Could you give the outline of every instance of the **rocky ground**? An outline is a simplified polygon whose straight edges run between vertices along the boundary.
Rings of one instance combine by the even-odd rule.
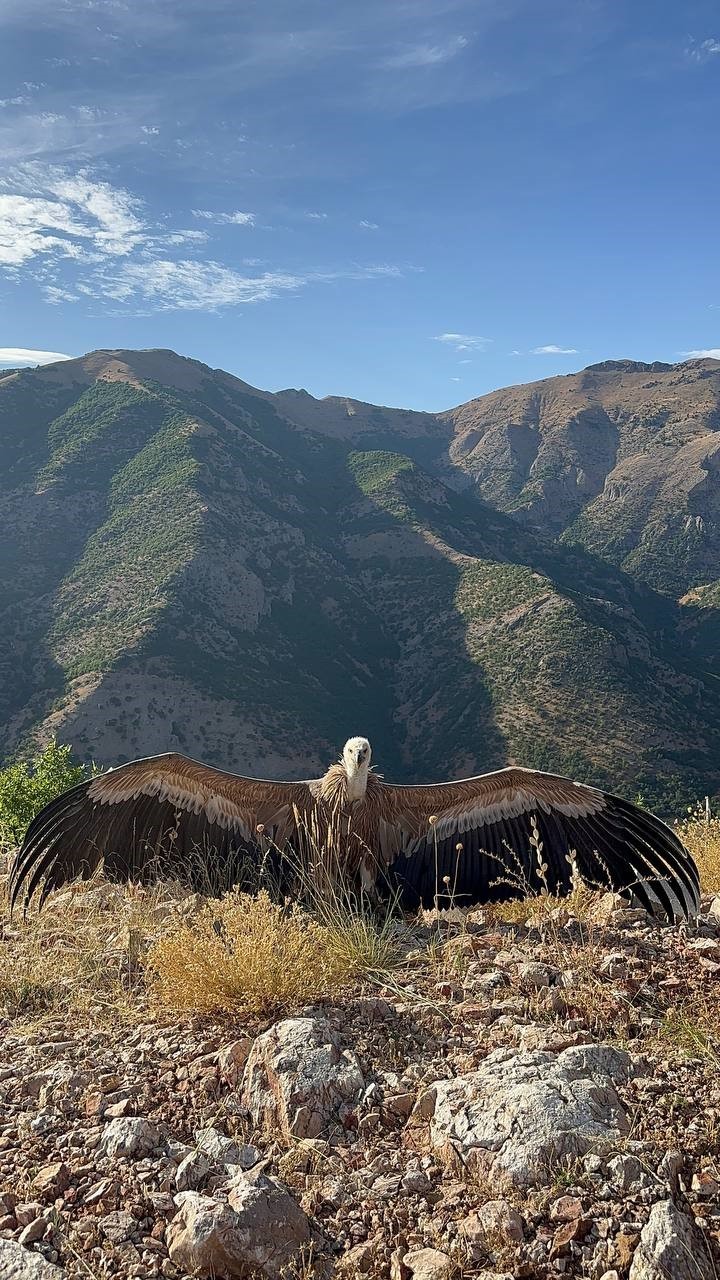
[[[718,1026],[720,958],[720,897],[706,900],[698,926],[669,929],[606,896],[580,919],[563,907],[532,913],[479,911],[438,922],[427,920],[401,933],[403,963],[315,1006],[265,1016],[196,1017],[153,1008],[139,984],[122,1012],[93,1005],[35,1010],[20,1001],[0,1023],[0,1276],[5,1280],[143,1280],[147,1277],[381,1277],[385,1280],[569,1276],[605,1280],[711,1280],[720,1270],[720,1094]],[[22,944],[23,921],[4,921],[0,961]]]

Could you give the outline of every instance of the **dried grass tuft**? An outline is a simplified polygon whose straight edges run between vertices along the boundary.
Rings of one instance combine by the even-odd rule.
[[[255,897],[241,893],[231,893],[202,907],[195,919],[166,934],[151,950],[148,958],[153,994],[162,1005],[180,1009],[213,1012],[244,1010],[258,1014],[280,1008],[288,1010],[327,996],[348,978],[350,969],[325,929],[298,906],[284,907],[272,902],[266,891]]]
[[[687,816],[676,824],[677,834],[693,855],[697,863],[703,892],[707,894],[720,893],[720,816],[707,813],[704,806],[700,805],[690,809]]]

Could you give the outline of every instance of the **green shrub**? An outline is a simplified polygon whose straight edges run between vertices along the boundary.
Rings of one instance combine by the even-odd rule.
[[[73,761],[70,747],[52,740],[45,749],[30,760],[20,759],[0,771],[0,847],[12,847],[20,843],[27,828],[35,815],[56,796],[90,776],[91,771],[84,765]]]

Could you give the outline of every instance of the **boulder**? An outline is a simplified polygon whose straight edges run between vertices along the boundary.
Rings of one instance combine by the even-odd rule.
[[[255,1124],[274,1134],[280,1133],[286,1142],[296,1139],[318,1137],[334,1125],[339,1125],[363,1094],[365,1084],[358,1060],[354,1053],[342,1049],[335,1034],[325,1020],[307,1017],[282,1020],[258,1037],[251,1052],[243,1075],[241,1103],[250,1113]]]
[[[429,1117],[430,1144],[449,1156],[453,1153],[488,1177],[491,1184],[527,1187],[542,1184],[550,1170],[563,1160],[603,1150],[629,1130],[628,1121],[613,1084],[614,1079],[626,1079],[631,1072],[629,1054],[609,1046],[584,1044],[556,1054],[545,1052],[517,1053],[508,1049],[495,1050],[473,1074],[438,1082],[419,1099]]]
[[[278,1280],[310,1238],[308,1218],[283,1186],[262,1174],[251,1176],[240,1173],[231,1184],[227,1203],[193,1191],[180,1192],[174,1199],[179,1212],[168,1225],[166,1235],[171,1262],[187,1274],[198,1277],[222,1276],[226,1280],[240,1280],[259,1275]]]
[[[522,1218],[516,1209],[504,1199],[487,1201],[460,1223],[460,1230],[472,1245],[496,1245],[500,1242],[509,1243],[520,1243],[524,1238],[524,1227]]]
[[[240,1146],[233,1140],[214,1128],[207,1128],[195,1131],[195,1139],[198,1151],[204,1155],[213,1164],[240,1163]]]
[[[716,1272],[703,1235],[690,1217],[682,1212],[668,1199],[654,1204],[642,1233],[630,1267],[629,1280],[687,1280],[715,1280]]]
[[[4,1280],[63,1280],[65,1273],[61,1268],[45,1260],[40,1254],[30,1251],[15,1241],[0,1239],[0,1277]]]
[[[402,1261],[404,1267],[408,1269],[413,1280],[450,1280],[456,1269],[450,1257],[446,1254],[433,1248],[421,1248],[405,1254]]]
[[[158,1132],[154,1125],[142,1118],[121,1117],[111,1120],[104,1129],[100,1144],[100,1153],[110,1157],[124,1157],[141,1158],[150,1154],[160,1141]]]

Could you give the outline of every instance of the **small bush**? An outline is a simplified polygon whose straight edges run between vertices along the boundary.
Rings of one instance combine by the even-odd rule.
[[[324,996],[347,977],[347,969],[329,944],[327,932],[298,907],[286,908],[273,903],[265,891],[255,897],[237,892],[203,906],[194,921],[183,925],[160,940],[150,951],[149,960],[155,994],[163,1004],[176,1008],[210,1012],[243,1009],[257,1014],[277,1007],[291,1008]]]
[[[83,765],[73,761],[70,747],[52,740],[45,749],[30,760],[18,760],[0,772],[0,847],[11,848],[20,843],[31,821],[42,808],[58,795],[84,780],[91,772]]]

